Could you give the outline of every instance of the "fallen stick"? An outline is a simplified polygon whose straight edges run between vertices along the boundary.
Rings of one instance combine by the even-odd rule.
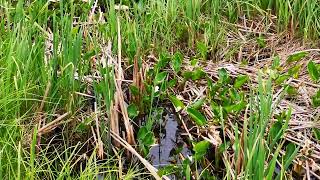
[[[111,131],[111,135],[114,139],[115,140],[133,154],[141,161],[141,163],[145,165],[145,166],[153,176],[156,180],[162,180],[160,179],[170,180],[166,175],[162,176],[162,178],[157,174],[157,169],[154,167],[144,158],[128,143],[122,138],[118,135]]]
[[[64,118],[70,114],[69,112],[66,113],[60,116],[53,121],[40,128],[38,131],[38,134],[41,135],[47,132],[49,131],[47,130],[51,130],[58,126]]]

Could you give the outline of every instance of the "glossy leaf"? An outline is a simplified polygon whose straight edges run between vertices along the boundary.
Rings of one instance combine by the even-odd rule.
[[[276,84],[279,85],[281,84],[286,80],[290,78],[290,76],[286,74],[282,75],[280,75],[275,81]]]
[[[210,142],[209,142],[205,140],[201,141],[195,144],[193,148],[193,150],[195,153],[195,159],[200,159],[207,154],[207,151],[210,146]]]
[[[237,77],[234,83],[234,88],[239,88],[245,83],[249,80],[249,76],[245,75],[241,75]]]
[[[207,124],[207,120],[206,120],[205,116],[195,109],[191,108],[188,108],[187,111],[190,117],[194,120],[197,125],[202,126]]]
[[[288,57],[287,62],[289,63],[296,62],[300,60],[305,57],[308,53],[306,52],[300,52],[293,54]]]
[[[229,76],[227,70],[224,68],[218,70],[219,81],[224,84],[225,84],[229,82]]]
[[[298,92],[296,88],[292,86],[288,85],[290,86],[287,86],[285,90],[286,90],[287,94],[290,96],[294,96],[298,94]]]
[[[132,119],[138,116],[139,112],[138,107],[134,104],[130,104],[127,109],[128,115],[131,119]]]
[[[197,42],[197,49],[199,53],[200,53],[203,58],[206,58],[207,52],[207,47],[205,43],[201,42]]]
[[[196,70],[192,72],[192,80],[198,80],[205,77],[206,74],[202,69],[198,68]]]
[[[156,85],[161,83],[165,80],[167,76],[167,72],[161,72],[157,74],[154,80],[154,82]]]
[[[175,108],[176,112],[177,112],[184,108],[184,106],[183,102],[176,97],[177,96],[170,95],[169,98]]]
[[[204,97],[200,99],[195,102],[191,105],[191,108],[196,109],[202,108],[201,107],[204,103],[206,98]]]
[[[317,68],[315,63],[313,61],[309,61],[308,66],[307,64],[307,68],[310,78],[314,81],[318,81],[320,77],[320,73]]]

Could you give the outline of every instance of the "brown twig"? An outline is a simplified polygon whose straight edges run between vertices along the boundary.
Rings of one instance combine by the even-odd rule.
[[[101,140],[100,131],[99,124],[98,115],[97,108],[97,104],[98,103],[94,102],[94,111],[96,127],[97,139],[97,147],[98,153],[97,153],[99,158],[103,159],[104,152],[103,149],[103,144]]]
[[[57,127],[58,125],[62,123],[61,121],[71,113],[68,112],[60,116],[53,121],[45,125],[41,128],[38,131],[38,135],[42,135]]]
[[[116,81],[116,95],[117,93],[116,101],[117,99],[121,110],[127,134],[126,133],[127,139],[129,144],[135,144],[133,129],[128,116],[127,109],[125,106],[125,103],[123,93],[121,86],[122,78],[123,80],[123,75],[121,63],[122,63],[121,52],[121,40],[120,21],[118,16],[117,20],[118,38],[118,70],[117,68],[118,74],[117,72],[119,81]]]
[[[131,145],[118,135],[113,132],[111,132],[111,136],[124,147],[134,155],[141,161],[141,163],[145,165],[145,166],[153,176],[155,179],[160,180],[162,180],[161,179],[157,173],[157,169],[153,167],[150,163],[139,154]],[[166,176],[162,176],[163,179],[169,180],[170,179]]]

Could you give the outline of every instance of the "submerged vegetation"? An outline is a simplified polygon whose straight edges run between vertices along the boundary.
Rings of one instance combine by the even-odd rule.
[[[320,51],[319,47],[320,27],[320,5],[317,0],[161,0],[154,1],[140,0],[9,0],[0,0],[0,179],[168,179],[267,179],[320,178],[320,126],[319,122],[320,90]],[[158,152],[159,157],[157,163],[151,156]],[[163,160],[161,156],[170,156]]]

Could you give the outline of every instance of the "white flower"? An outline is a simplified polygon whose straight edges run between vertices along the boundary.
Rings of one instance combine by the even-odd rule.
[[[155,92],[158,92],[159,90],[159,86],[156,86],[155,88]]]

